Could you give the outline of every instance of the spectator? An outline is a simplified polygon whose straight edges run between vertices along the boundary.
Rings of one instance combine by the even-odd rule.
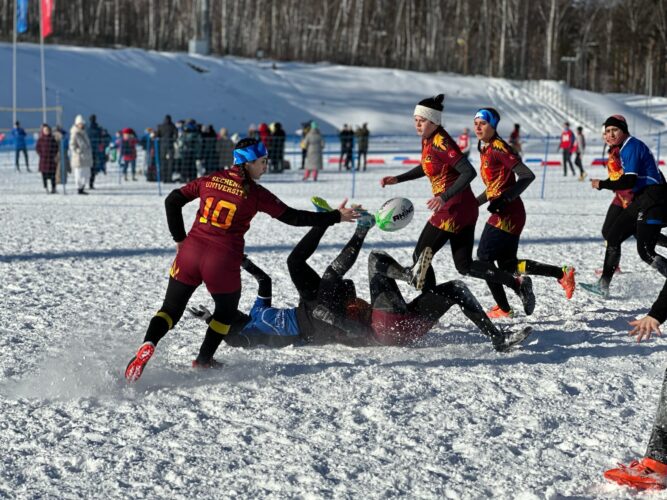
[[[339,136],[341,144],[341,155],[339,159],[339,171],[342,170],[343,160],[345,163],[345,168],[349,170],[354,167],[353,160],[353,152],[354,134],[351,128],[346,124],[344,124]]]
[[[270,170],[278,173],[282,173],[284,169],[284,152],[286,136],[281,124],[282,123],[276,122],[270,127],[271,131],[270,147],[268,150],[268,154],[270,162]]]
[[[182,165],[182,153],[184,137],[185,122],[182,119],[176,122],[177,137],[176,137],[174,147],[174,157],[173,168],[172,177],[174,173],[178,173],[181,177]]]
[[[233,157],[234,143],[228,136],[228,130],[225,128],[221,128],[217,139],[216,148],[218,159],[218,169],[223,170],[232,166],[233,164]]]
[[[94,185],[96,173],[99,172],[104,161],[104,150],[106,146],[103,143],[102,129],[98,124],[96,120],[96,115],[92,114],[89,118],[89,122],[86,127],[86,132],[89,139],[92,150],[93,165],[92,165],[89,182],[90,189],[94,189]]]
[[[157,128],[156,136],[159,140],[160,176],[162,182],[169,183],[173,182],[174,159],[175,145],[178,135],[178,131],[172,120],[171,116],[168,113],[161,124]]]
[[[469,128],[465,127],[462,132],[457,139],[457,144],[463,155],[467,158],[469,157],[470,149],[470,143]]]
[[[52,134],[51,129],[48,124],[43,124],[40,135],[36,145],[36,151],[39,157],[39,170],[42,174],[43,184],[47,193],[56,193],[55,179],[56,173],[58,150],[58,144]],[[51,189],[49,192],[47,183],[50,179]]]
[[[79,194],[86,195],[85,188],[90,178],[93,165],[93,152],[90,140],[86,132],[85,126],[86,124],[82,115],[77,115],[74,124],[70,130],[69,148],[71,165],[74,170],[75,180]]]
[[[205,174],[210,174],[218,169],[218,158],[216,146],[217,146],[217,135],[215,132],[213,125],[207,125],[203,127],[201,136],[202,138],[202,161]]]
[[[136,163],[137,153],[136,148],[138,141],[132,128],[123,128],[122,133],[121,140],[119,141],[118,146],[120,153],[120,164],[124,176],[124,180],[128,181],[128,167],[130,168],[132,175],[132,180],[136,182]]]
[[[14,127],[11,132],[14,141],[15,153],[15,165],[16,169],[20,172],[19,159],[19,155],[22,151],[23,154],[27,172],[30,172],[27,150],[26,139],[27,135],[24,129],[20,126],[20,122],[16,120]]]
[[[322,170],[323,164],[322,156],[325,143],[320,133],[317,123],[313,121],[310,125],[310,129],[304,139],[307,152],[305,164],[305,170],[303,178],[304,181],[310,177],[311,171],[313,174],[313,180],[317,182],[318,171]]]
[[[575,172],[571,157],[573,146],[574,148],[575,140],[574,133],[570,129],[570,124],[567,122],[563,123],[564,128],[561,134],[561,140],[559,145],[559,149],[562,150],[564,176],[567,176],[567,166],[569,165],[571,171],[573,176],[575,175]]]
[[[253,138],[260,141],[260,137],[255,124],[250,124],[248,130],[247,137],[249,138]]]
[[[71,166],[70,166],[68,150],[69,146],[69,141],[67,136],[67,132],[58,125],[57,125],[53,133],[54,138],[59,146],[59,153],[56,157],[56,167],[55,180],[56,184],[65,183],[67,174],[71,173]]]
[[[112,163],[116,163],[119,159],[118,154],[119,145],[122,139],[122,135],[121,130],[115,133],[115,139],[110,142],[106,149],[106,153],[107,161]]]
[[[156,146],[155,141],[157,133],[153,128],[148,127],[139,142],[145,151],[146,180],[150,182],[156,182],[158,179],[158,174],[156,152]]]
[[[522,156],[522,144],[520,134],[520,124],[514,124],[514,129],[510,135],[509,140],[509,144],[514,150],[516,154],[520,157]]]
[[[357,139],[358,155],[358,161],[357,170],[361,170],[361,159],[363,155],[363,171],[366,171],[367,165],[367,156],[369,144],[369,137],[370,133],[367,127],[367,123],[363,123],[362,127],[357,129],[356,134]]]
[[[583,181],[588,174],[584,171],[583,165],[582,158],[585,152],[586,146],[586,142],[585,137],[583,133],[583,127],[579,126],[577,129],[577,133],[575,138],[575,142],[573,150],[575,153],[575,162],[580,172],[579,180]]]
[[[183,183],[189,182],[197,178],[197,159],[201,157],[202,143],[202,138],[196,123],[194,120],[189,120],[186,125],[183,137],[183,141],[181,181]]]
[[[270,132],[269,127],[266,123],[260,123],[258,130],[259,138],[266,148],[269,149],[270,136]]]
[[[300,142],[300,146],[302,155],[301,167],[300,168],[302,171],[305,167],[305,165],[307,150],[305,138],[310,130],[311,122],[303,122],[301,131],[297,131],[301,136],[302,138]]]
[[[103,149],[99,152],[100,160],[99,170],[106,176],[107,170],[106,165],[109,160],[108,153],[108,147],[113,143],[111,136],[106,128],[101,128],[101,139],[100,148]]]

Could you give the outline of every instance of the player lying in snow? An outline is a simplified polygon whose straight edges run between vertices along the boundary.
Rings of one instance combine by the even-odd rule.
[[[373,217],[366,212],[358,219],[356,232],[321,277],[308,265],[307,260],[316,250],[327,228],[312,228],[296,246],[288,258],[288,265],[291,277],[300,295],[300,302],[297,308],[285,309],[271,307],[271,278],[246,257],[241,266],[256,278],[259,285],[258,296],[248,316],[239,311],[225,342],[231,345],[247,347],[257,345],[281,346],[298,343],[342,343],[350,345],[405,345],[425,335],[454,304],[459,305],[466,316],[474,322],[482,332],[490,338],[496,350],[503,351],[520,342],[531,332],[529,327],[515,333],[502,331],[489,320],[479,303],[464,283],[457,280],[438,285],[432,290],[422,293],[409,303],[403,299],[395,279],[411,282],[414,273],[424,273],[430,264],[430,251],[426,252],[413,270],[402,267],[386,253],[374,251],[369,255],[369,272],[371,305],[357,297],[353,282],[343,277],[354,264],[367,234],[374,223]],[[190,309],[194,315],[207,319],[210,315],[206,308]]]

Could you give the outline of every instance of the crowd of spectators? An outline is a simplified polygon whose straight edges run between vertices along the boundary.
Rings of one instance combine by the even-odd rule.
[[[95,190],[95,178],[101,174],[106,175],[108,162],[118,164],[123,181],[136,181],[142,172],[148,181],[175,182],[183,183],[232,165],[234,144],[243,137],[235,133],[230,136],[228,129],[220,128],[217,132],[212,124],[202,124],[193,119],[185,119],[174,121],[169,114],[154,128],[147,128],[141,135],[129,126],[119,130],[112,136],[98,122],[96,114],[91,114],[86,121],[80,114],[68,132],[58,126],[53,129],[46,123],[41,126],[35,148],[39,159],[39,169],[43,178],[44,189],[49,193],[57,192],[56,185],[63,181],[63,174],[74,173],[79,194],[87,194],[86,189]],[[261,140],[267,148],[270,172],[280,173],[293,167],[285,157],[286,133],[280,122],[249,125],[246,136]],[[339,134],[341,150],[338,170],[347,169],[366,170],[369,133],[366,122],[355,130],[345,124]],[[316,122],[308,120],[297,133],[301,138],[303,180],[317,180],[318,172],[323,169],[324,138]],[[17,120],[11,132],[15,148],[15,169],[20,172],[19,159],[23,156],[26,170],[30,171],[29,167],[25,131]],[[138,148],[145,150],[145,163],[138,165]]]

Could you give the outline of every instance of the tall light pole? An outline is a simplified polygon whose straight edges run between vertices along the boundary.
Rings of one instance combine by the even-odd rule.
[[[210,54],[211,37],[210,20],[210,4],[209,0],[196,0],[194,3],[194,36],[189,42],[189,53],[192,54],[206,55]]]
[[[565,56],[561,57],[561,62],[565,62],[567,65],[567,80],[566,80],[568,87],[571,86],[571,69],[572,63],[574,63],[578,60],[578,56]]]

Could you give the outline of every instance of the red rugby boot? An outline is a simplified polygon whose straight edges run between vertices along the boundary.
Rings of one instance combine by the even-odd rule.
[[[662,463],[645,456],[641,461],[632,461],[629,465],[619,464],[618,468],[608,470],[604,472],[604,477],[609,480],[625,486],[640,490],[660,490],[665,489],[667,481],[667,464]]]
[[[155,352],[155,345],[151,342],[146,342],[141,345],[136,354],[128,364],[125,373],[125,377],[128,382],[136,382],[141,376],[145,366]]]

